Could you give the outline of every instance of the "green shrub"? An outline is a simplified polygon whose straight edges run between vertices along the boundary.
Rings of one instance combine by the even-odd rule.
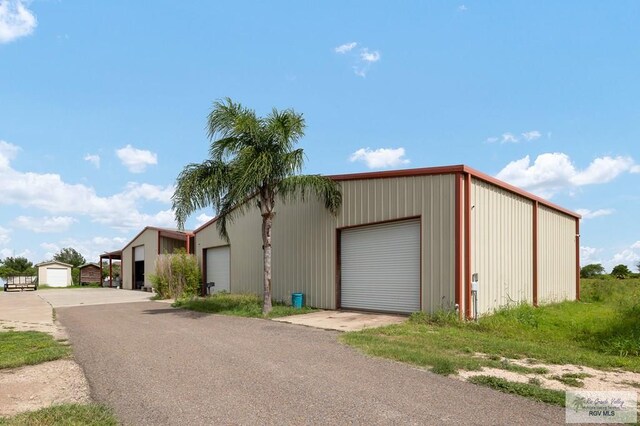
[[[160,299],[172,298],[177,300],[195,297],[199,294],[201,283],[201,274],[195,255],[187,254],[185,249],[181,248],[176,250],[173,254],[165,254],[158,257],[155,274],[151,275],[150,279]]]

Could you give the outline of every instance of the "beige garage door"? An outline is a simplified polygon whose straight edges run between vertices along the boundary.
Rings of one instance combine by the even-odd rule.
[[[206,280],[207,284],[214,283],[215,285],[211,287],[211,292],[230,291],[230,250],[229,246],[224,246],[222,247],[210,248],[206,250]]]
[[[364,310],[408,313],[420,311],[420,220],[412,220],[378,225],[360,227],[343,230],[341,236],[341,307],[345,309],[360,309]]]

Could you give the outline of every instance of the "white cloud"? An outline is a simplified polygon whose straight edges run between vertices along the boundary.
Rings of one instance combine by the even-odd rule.
[[[86,239],[67,238],[54,242],[45,242],[40,244],[40,247],[45,250],[43,259],[50,259],[64,247],[71,247],[77,250],[89,262],[98,262],[100,254],[121,249],[129,240],[128,238],[118,237],[98,237]]]
[[[635,262],[640,261],[640,255],[631,249],[625,249],[620,252],[615,254],[610,262],[614,265],[622,263],[627,265],[633,267]]]
[[[464,12],[468,10],[468,8],[463,4],[457,7],[458,11]]]
[[[139,208],[142,203],[149,202],[169,203],[174,190],[173,186],[165,187],[143,183],[128,183],[122,191],[110,196],[99,196],[92,187],[81,184],[65,183],[60,175],[17,171],[11,167],[10,161],[18,150],[15,145],[0,143],[0,205],[19,205],[24,208],[33,208],[57,215],[84,215],[90,217],[92,221],[123,230],[140,228],[146,225],[165,226],[175,226],[171,210],[162,210],[154,214],[140,213]]]
[[[20,228],[29,230],[36,233],[55,233],[67,231],[71,225],[78,221],[75,218],[67,216],[41,217],[19,216],[13,221],[13,225]]]
[[[9,167],[11,162],[17,155],[20,149],[18,146],[9,143],[3,140],[0,140],[0,170],[2,170]]]
[[[381,60],[381,53],[377,50],[372,51],[365,47],[360,48],[357,52],[353,50],[358,46],[358,42],[349,42],[334,48],[334,51],[339,54],[344,55],[349,54],[348,56],[356,63],[351,67],[356,75],[365,78],[372,64]]]
[[[100,156],[96,154],[87,154],[84,158],[85,161],[87,161],[92,164],[97,168],[100,168]]]
[[[507,132],[508,133],[503,133],[501,139],[501,143],[517,143],[518,141],[517,137],[511,133]]]
[[[361,148],[354,152],[350,157],[350,162],[360,161],[364,161],[369,168],[374,169],[396,167],[410,163],[409,159],[403,158],[405,155],[405,149],[401,147],[396,149],[388,148],[383,148],[372,150],[369,148]]]
[[[579,186],[584,185],[609,182],[625,171],[629,171],[635,162],[629,157],[623,157],[619,156],[614,158],[607,156],[594,159],[591,163],[585,170],[577,173],[573,180],[575,184]]]
[[[586,185],[610,182],[620,174],[630,170],[634,163],[630,157],[606,157],[596,158],[585,170],[577,170],[566,153],[546,153],[538,156],[532,165],[529,155],[521,159],[513,161],[506,165],[495,177],[520,187],[525,188],[544,197],[551,197],[561,191]]]
[[[29,35],[33,32],[37,25],[37,21],[32,11],[27,8],[24,1],[20,0],[0,0],[0,44],[11,42],[21,37]]]
[[[635,243],[615,254],[607,263],[610,268],[611,268],[619,264],[624,264],[628,266],[631,270],[636,271],[638,263],[640,260],[640,241],[636,241]]]
[[[135,148],[129,144],[124,147],[116,150],[116,154],[126,168],[127,167],[130,172],[135,173],[141,173],[145,171],[147,166],[157,164],[157,154],[154,153],[148,150],[142,150]]]
[[[630,172],[635,174],[640,173],[640,165],[634,165],[630,170]]]
[[[30,250],[26,249],[21,252],[16,253],[15,250],[7,248],[2,248],[4,249],[0,249],[0,258],[13,257],[24,257],[28,259],[33,261],[32,257],[34,253]]]
[[[168,186],[164,187],[145,183],[140,183],[130,182],[125,186],[125,190],[120,194],[116,194],[114,197],[120,196],[127,199],[141,199],[151,201],[155,201],[167,204],[171,202],[171,198],[175,190],[175,186]]]
[[[536,130],[531,131],[525,132],[521,134],[524,139],[528,141],[532,141],[538,139],[542,136],[540,132]]]
[[[601,249],[585,246],[580,246],[580,264],[583,266],[589,264],[598,263],[602,263],[600,259],[597,257],[601,251]]]
[[[610,215],[614,213],[614,209],[599,209],[594,211],[587,209],[577,209],[576,212],[577,213],[581,215],[583,219],[590,219]]]
[[[0,245],[5,245],[9,243],[10,241],[10,236],[11,230],[0,226]]]
[[[495,137],[488,137],[486,140],[487,143],[494,143],[499,141],[499,138]]]
[[[335,48],[334,49],[335,52],[340,54],[344,54],[349,52],[357,46],[357,42],[349,42],[351,43],[346,43],[339,46]]]
[[[379,61],[381,57],[380,53],[377,51],[370,52],[367,48],[363,48],[360,53],[360,56],[361,60],[367,63],[373,63]]]
[[[203,213],[196,217],[198,227],[204,224],[214,218],[214,216],[210,216],[204,213]]]

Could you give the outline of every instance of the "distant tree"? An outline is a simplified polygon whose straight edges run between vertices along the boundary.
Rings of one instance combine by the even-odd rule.
[[[639,273],[640,271],[640,263],[639,261],[636,265],[636,267]]]
[[[24,257],[8,257],[3,260],[0,260],[0,277],[5,278],[9,276],[20,275],[35,275],[37,270],[33,267],[33,263]]]
[[[611,275],[619,279],[623,279],[627,277],[631,274],[631,272],[627,266],[628,265],[620,264],[615,266],[612,270]]]
[[[580,273],[580,277],[583,278],[593,278],[597,276],[602,275],[606,272],[605,271],[604,267],[600,264],[589,264],[581,268]]]
[[[107,261],[103,261],[102,278],[104,279],[108,277],[109,275],[109,262]],[[113,277],[119,277],[120,275],[120,263],[112,263],[112,269]]]
[[[86,263],[86,259],[77,251],[73,248],[69,247],[70,248],[64,248],[54,255],[53,260],[60,262],[65,263],[72,265],[72,280],[74,285],[79,285],[79,271],[78,267]]]
[[[69,264],[76,268],[86,263],[86,259],[78,252],[73,248],[64,248],[54,255],[53,260],[60,262]]]

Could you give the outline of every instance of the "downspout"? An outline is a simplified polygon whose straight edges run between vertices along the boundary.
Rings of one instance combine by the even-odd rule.
[[[463,202],[462,195],[463,173],[455,173],[455,222],[454,226],[455,244],[455,276],[454,280],[455,292],[455,307],[458,312],[458,316],[461,321],[463,318],[462,294],[463,284],[463,248],[464,244],[463,239],[462,226]]]
[[[576,235],[575,240],[576,272],[575,270],[576,276],[576,300],[580,301],[580,219],[576,217]]]
[[[465,211],[464,236],[465,242],[464,240],[465,274],[465,281],[466,287],[465,296],[466,318],[471,319],[473,318],[471,306],[472,278],[471,245],[471,214],[472,210],[471,201],[471,195],[472,177],[470,173],[464,173],[465,179],[464,205]]]
[[[533,251],[532,256],[533,262],[532,269],[533,267],[533,272],[532,276],[533,280],[533,306],[538,307],[538,214],[539,204],[536,199],[533,203],[533,214],[532,223],[533,233],[533,245],[532,249]]]

